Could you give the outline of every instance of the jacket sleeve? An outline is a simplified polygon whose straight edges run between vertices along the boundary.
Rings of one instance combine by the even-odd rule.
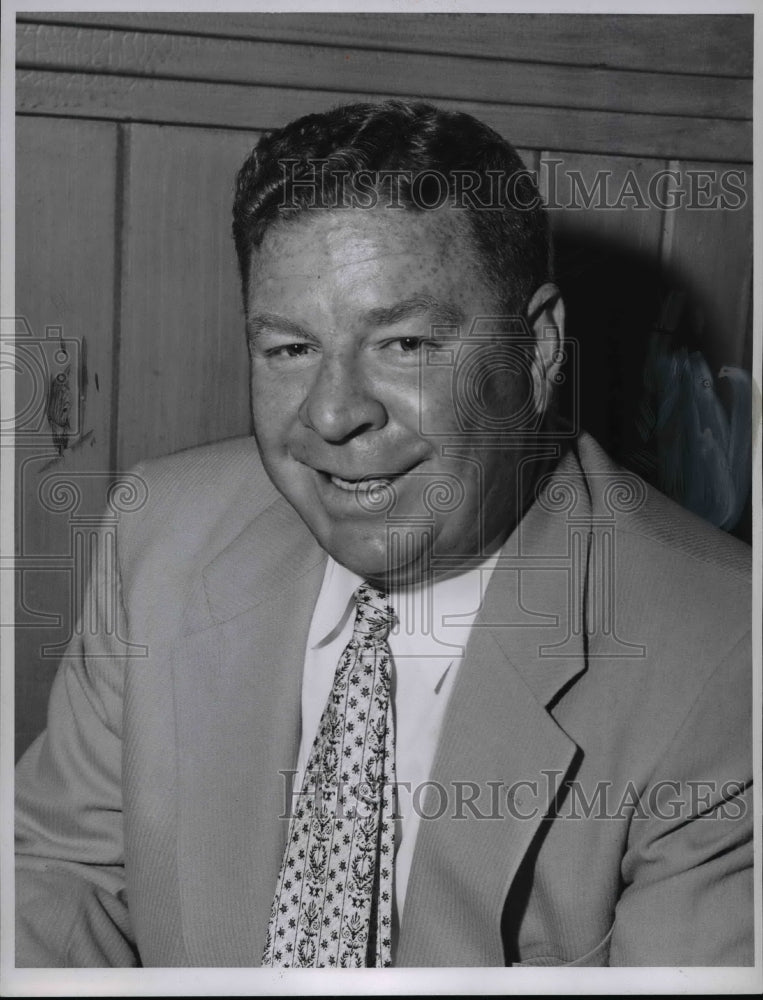
[[[753,964],[753,824],[751,734],[751,651],[748,637],[740,641],[708,680],[662,758],[635,810],[621,870],[624,887],[618,903],[610,951],[610,966],[744,966]]]
[[[125,891],[121,785],[121,727],[124,660],[119,651],[126,631],[118,569],[104,559],[104,568],[94,573],[87,588],[76,635],[70,642],[56,676],[50,697],[47,728],[18,763],[16,778],[17,819],[16,826],[16,965],[22,967],[138,966],[139,960],[130,924]],[[98,544],[108,544],[103,532]]]

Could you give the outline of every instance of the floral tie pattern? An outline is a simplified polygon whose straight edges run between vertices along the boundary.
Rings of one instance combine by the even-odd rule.
[[[384,594],[366,583],[355,591],[356,615],[353,634],[341,657],[307,763],[296,810],[291,820],[268,929],[262,964],[291,968],[391,966],[391,934],[395,773],[394,726],[391,708],[391,660],[387,637],[396,617]]]

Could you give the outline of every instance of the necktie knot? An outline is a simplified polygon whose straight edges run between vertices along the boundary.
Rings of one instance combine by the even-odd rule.
[[[353,631],[353,637],[362,641],[366,641],[370,639],[381,642],[386,641],[390,631],[396,621],[396,616],[386,594],[367,583],[362,583],[353,594],[356,605],[356,616]]]

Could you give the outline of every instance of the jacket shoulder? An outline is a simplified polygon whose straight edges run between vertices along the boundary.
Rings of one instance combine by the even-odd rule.
[[[262,465],[254,437],[246,436],[190,448],[162,457],[149,459],[138,463],[134,471],[141,475],[150,490],[150,499],[155,503],[171,500],[192,505],[202,498],[205,505],[210,502],[212,491],[209,486],[215,486],[214,492],[222,502],[245,487],[250,500],[274,490]]]
[[[281,496],[270,481],[261,463],[256,443],[251,436],[193,448],[139,463],[130,472],[141,480],[144,502],[141,508],[120,519],[118,530],[120,565],[126,585],[146,576],[166,578],[171,575],[179,585],[189,574],[193,575],[231,542],[263,510]]]
[[[155,522],[164,529],[168,522],[184,524],[186,532],[209,525],[219,518],[229,521],[253,516],[278,495],[262,465],[254,437],[238,437],[229,440],[187,449],[176,453],[138,463],[131,472],[142,480],[146,498],[141,520],[141,532]]]
[[[591,438],[580,441],[580,461],[591,493],[592,532],[610,526],[609,577],[601,565],[598,570],[608,581],[618,637],[643,648],[648,662],[665,666],[664,677],[693,691],[733,650],[746,641],[752,621],[751,547],[688,511],[611,460]],[[601,561],[604,550],[603,538],[593,543]],[[592,646],[607,645],[600,636],[591,640]]]
[[[695,573],[722,573],[749,585],[751,570],[751,547],[686,509],[647,483],[636,474],[616,464],[590,436],[582,435],[578,445],[580,462],[590,488],[594,516],[611,513],[615,521],[618,536],[636,546],[640,544],[645,551],[654,548],[669,562],[673,572],[680,572],[681,565]]]

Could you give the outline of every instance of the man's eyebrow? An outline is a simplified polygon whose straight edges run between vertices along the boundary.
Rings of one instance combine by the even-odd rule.
[[[282,333],[304,339],[313,339],[312,334],[298,323],[276,314],[264,312],[250,314],[246,322],[247,335],[250,339],[254,339],[266,329],[270,329]]]
[[[372,326],[382,327],[394,325],[416,316],[428,313],[433,324],[452,325],[458,325],[463,324],[466,318],[462,310],[453,304],[442,302],[429,295],[419,295],[404,300],[389,307],[379,307],[369,310],[364,317],[365,321]]]
[[[364,314],[363,319],[368,325],[378,327],[391,326],[416,316],[428,314],[433,325],[449,325],[458,326],[465,322],[465,315],[459,307],[439,300],[430,295],[417,295],[401,301],[389,307],[376,307],[369,310]],[[314,339],[310,331],[294,321],[274,313],[258,312],[249,315],[246,324],[248,336],[252,340],[267,329],[303,339]]]

